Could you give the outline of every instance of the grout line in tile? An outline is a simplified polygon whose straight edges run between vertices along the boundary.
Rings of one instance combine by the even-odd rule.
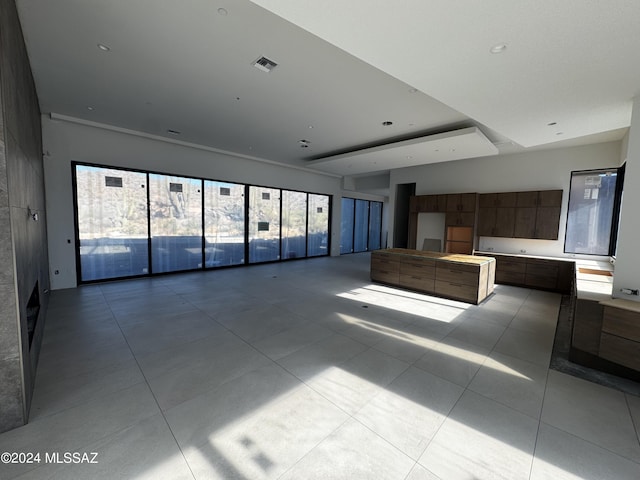
[[[147,386],[147,387],[155,402],[159,412],[163,419],[169,431],[170,432],[177,447],[194,480],[196,479],[195,474],[188,461],[185,454],[176,437],[166,417],[165,413],[161,407],[155,394],[152,389],[146,376],[138,361],[138,360],[129,343],[119,323],[116,318],[116,322],[134,359]],[[108,307],[112,312],[111,306],[107,301]]]

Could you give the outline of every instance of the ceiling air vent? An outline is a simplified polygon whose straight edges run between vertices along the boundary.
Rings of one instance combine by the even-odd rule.
[[[277,63],[265,57],[260,57],[260,58],[256,60],[253,64],[255,67],[267,73],[273,70],[277,65]]]

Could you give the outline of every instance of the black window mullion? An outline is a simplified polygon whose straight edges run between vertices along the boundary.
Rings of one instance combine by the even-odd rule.
[[[149,275],[153,275],[152,250],[151,227],[151,214],[150,191],[150,176],[149,172],[146,172],[146,186],[147,208],[147,230],[148,260],[148,267]]]
[[[280,194],[279,197],[279,249],[278,260],[281,261],[283,260],[283,256],[282,251],[283,253],[282,242],[282,231],[283,219],[282,215],[283,191],[282,189],[279,189]]]
[[[202,260],[201,265],[202,265],[201,269],[205,270],[206,266],[206,254],[205,250],[206,246],[205,229],[205,200],[204,183],[204,179],[200,179],[201,181],[201,236],[202,254],[201,256]]]
[[[249,212],[250,204],[249,202],[250,188],[249,184],[245,185],[244,204],[244,220],[245,224],[244,241],[244,264],[247,265],[249,264]]]

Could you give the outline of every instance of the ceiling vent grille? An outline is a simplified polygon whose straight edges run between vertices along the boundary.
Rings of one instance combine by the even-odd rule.
[[[277,65],[277,63],[265,57],[259,57],[253,64],[254,66],[262,71],[267,72],[267,73],[272,71]]]

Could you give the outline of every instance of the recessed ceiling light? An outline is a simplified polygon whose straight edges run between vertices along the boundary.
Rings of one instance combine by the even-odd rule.
[[[312,125],[308,125],[309,130],[310,129],[313,129],[315,127]]]
[[[181,133],[180,131],[169,129],[167,129],[167,133],[173,135],[180,135]]]
[[[110,51],[110,47],[101,43],[98,43],[97,46],[99,49],[105,52],[106,52]]]
[[[221,16],[226,16],[228,15],[228,11],[224,8],[223,9],[222,7],[217,9],[218,14],[223,15]]]
[[[497,54],[502,53],[507,49],[507,45],[502,43],[494,45],[490,48],[490,52],[493,54]]]
[[[406,159],[410,160],[411,158],[412,160],[413,156],[409,155],[405,157],[407,158]]]
[[[92,106],[87,106],[87,108],[86,106],[87,110],[92,111],[94,110],[94,107]]]
[[[393,125],[393,122],[391,121],[386,121],[382,122],[382,125],[385,126],[389,126]]]

